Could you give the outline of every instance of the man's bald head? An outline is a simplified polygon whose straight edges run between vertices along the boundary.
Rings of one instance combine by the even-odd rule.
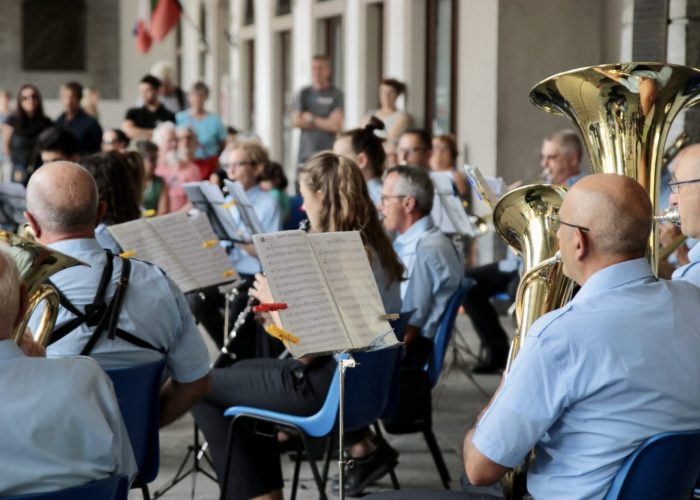
[[[43,231],[47,231],[55,234],[67,234],[85,231],[92,231],[95,226],[99,201],[97,187],[91,174],[85,169],[76,163],[60,161],[45,164],[33,174],[29,181],[27,188],[27,210]]]
[[[652,206],[648,194],[638,182],[628,177],[615,174],[595,174],[583,178],[570,189],[561,208],[562,219],[589,228],[588,236],[601,256],[610,257],[635,258],[644,256],[652,224]]]

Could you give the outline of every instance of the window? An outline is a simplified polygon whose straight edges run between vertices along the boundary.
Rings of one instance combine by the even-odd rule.
[[[326,18],[321,20],[321,29],[322,41],[319,53],[325,54],[330,59],[332,70],[332,82],[335,87],[342,88],[343,76],[343,63],[344,59],[343,46],[342,16]]]
[[[244,14],[244,21],[243,23],[245,26],[254,24],[255,20],[254,0],[247,0],[245,5]]]
[[[76,0],[27,0],[22,3],[22,69],[30,71],[84,71],[86,67],[86,7],[84,1]]]
[[[456,118],[454,111],[456,107],[456,83],[457,13],[457,2],[453,0],[428,0],[427,35],[426,88],[426,125],[431,134],[441,134],[450,133],[455,130]]]
[[[278,0],[277,3],[275,13],[276,16],[280,16],[290,14],[292,10],[292,0]]]

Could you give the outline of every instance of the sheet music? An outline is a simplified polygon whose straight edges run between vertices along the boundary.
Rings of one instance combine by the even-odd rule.
[[[228,209],[224,208],[225,202],[224,196],[219,187],[206,181],[194,183],[185,183],[183,186],[191,202],[200,210],[206,213],[210,219],[213,227],[220,233],[218,238],[233,240],[241,239],[241,232],[232,217]]]
[[[493,210],[498,201],[499,196],[503,194],[502,190],[505,190],[505,184],[501,178],[496,179],[492,177],[490,178],[491,182],[485,178],[479,168],[468,164],[464,164],[463,168],[472,187],[479,198],[483,201]],[[500,194],[496,188],[494,193],[495,183],[500,181],[501,187],[501,191]]]
[[[237,276],[224,250],[220,245],[206,219],[199,222],[207,225],[212,236],[206,240],[201,237],[198,229],[185,213],[181,212],[174,213],[148,219],[147,222],[173,252],[195,282],[195,289],[201,289],[237,279]],[[206,241],[212,241],[211,246],[203,244]]]
[[[451,178],[452,172],[449,176],[439,173],[431,172],[431,178],[435,188],[435,192],[431,214],[434,224],[439,227],[442,232],[448,234],[459,234],[469,236],[475,236],[478,232],[469,218],[463,206],[461,199],[455,194]]]
[[[236,202],[236,206],[244,223],[252,234],[258,234],[263,233],[262,226],[258,216],[241,183],[237,181],[232,183],[229,179],[224,179],[224,183],[228,190],[230,195]]]
[[[108,227],[110,232],[121,247],[126,251],[134,251],[136,258],[153,263],[161,267],[183,292],[187,292],[197,288],[196,280],[183,265],[162,239],[151,227],[148,222],[158,218],[151,219],[140,219]]]
[[[381,296],[372,271],[369,260],[359,233],[355,231],[312,234],[308,236],[335,302],[346,327],[354,348],[363,348],[371,344],[374,340],[384,336],[382,340],[385,345],[396,344],[397,340],[388,322],[379,318],[385,313]]]
[[[316,257],[307,235],[303,231],[293,230],[252,236],[253,240],[268,281],[274,301],[288,303],[288,309],[279,312],[283,328],[299,338],[300,344],[287,343],[287,347],[294,357],[299,357],[305,354],[333,352],[352,348],[351,343]]]

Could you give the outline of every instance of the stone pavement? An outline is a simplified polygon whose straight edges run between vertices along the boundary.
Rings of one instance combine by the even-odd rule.
[[[497,375],[474,376],[474,383],[467,376],[465,366],[476,361],[462,346],[455,352],[454,348],[448,353],[442,379],[433,392],[433,406],[434,432],[452,478],[452,487],[456,488],[463,469],[461,455],[463,437],[487,401],[486,396],[476,387],[475,382],[489,395],[494,391],[500,379]],[[399,462],[396,472],[402,489],[425,488],[442,488],[439,476],[422,434],[396,436],[387,435],[387,441],[400,453]],[[161,463],[159,477],[149,486],[152,494],[170,480],[174,475],[193,439],[193,423],[189,415],[161,431]],[[459,345],[466,346],[473,352],[478,352],[479,342],[468,318],[461,313],[457,320],[456,340]],[[219,489],[217,485],[202,474],[197,474],[194,498],[204,500],[218,500]],[[310,469],[305,462],[301,469],[300,489],[297,496],[299,500],[317,499],[318,495]],[[167,500],[183,500],[192,498],[192,480],[189,476],[162,497]],[[290,497],[293,462],[285,456],[282,461],[285,480],[285,499]],[[368,491],[375,491],[392,488],[387,475]],[[140,491],[134,489],[129,496],[129,500],[142,498]],[[332,463],[330,475],[337,474],[337,465]],[[507,318],[502,318],[504,325],[511,331]],[[334,498],[328,486],[329,499]]]

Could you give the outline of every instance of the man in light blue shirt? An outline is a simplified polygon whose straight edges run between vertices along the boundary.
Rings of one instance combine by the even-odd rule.
[[[459,287],[464,273],[462,256],[447,237],[432,223],[430,215],[433,199],[433,186],[427,171],[419,167],[399,166],[385,172],[380,207],[385,228],[389,231],[395,231],[399,234],[393,245],[406,270],[406,279],[401,283],[402,311],[414,311],[408,322],[404,339],[407,346],[407,353],[411,353],[411,346],[414,342],[424,344],[418,349],[423,355],[429,353],[431,342],[426,345],[419,338],[432,340],[436,334],[442,316],[449,300]]]
[[[46,359],[42,350],[25,337],[21,351],[12,338],[14,329],[18,327],[25,315],[27,304],[26,290],[21,284],[17,268],[10,255],[8,247],[0,245],[0,403],[2,410],[0,417],[0,458],[3,464],[3,472],[0,476],[0,496],[57,491],[124,473],[131,480],[136,475],[137,467],[116,397],[109,378],[93,359],[85,357]]]
[[[613,174],[597,174],[583,178],[568,193],[552,226],[556,227],[565,274],[581,285],[580,291],[569,304],[538,319],[527,332],[523,346],[501,387],[465,438],[464,451],[466,473],[472,484],[483,486],[496,482],[510,468],[519,464],[534,446],[535,456],[529,466],[527,486],[534,498],[603,498],[623,461],[647,438],[666,431],[680,431],[700,428],[700,370],[696,369],[700,353],[700,322],[696,320],[700,290],[689,283],[656,280],[644,256],[652,221],[651,205],[647,193],[633,179]]]
[[[27,218],[39,243],[81,260],[90,265],[69,268],[52,275],[52,282],[63,295],[52,343],[47,349],[50,356],[76,355],[85,352],[86,346],[95,341],[90,353],[104,368],[130,366],[165,359],[169,377],[161,389],[161,426],[166,425],[185,413],[208,389],[210,384],[209,369],[210,359],[205,345],[189,311],[185,298],[175,284],[157,266],[133,259],[115,329],[93,338],[103,316],[99,303],[112,307],[121,280],[124,260],[114,256],[112,273],[107,269],[108,255],[95,239],[95,229],[106,208],[105,202],[98,201],[97,187],[90,173],[79,165],[68,162],[54,162],[45,164],[27,187]],[[103,301],[98,300],[100,285],[104,275],[106,285]],[[29,326],[35,327],[39,319],[35,313]],[[58,331],[63,329],[66,336],[56,340]],[[86,322],[76,321],[81,315],[85,315]]]
[[[668,183],[671,191],[669,199],[671,207],[678,207],[681,220],[681,230],[683,234],[691,238],[700,238],[700,145],[696,144],[683,149],[679,154],[676,160],[678,164],[672,181]],[[689,263],[675,270],[673,274],[673,279],[683,279],[700,286],[700,244],[696,244],[688,252]]]

